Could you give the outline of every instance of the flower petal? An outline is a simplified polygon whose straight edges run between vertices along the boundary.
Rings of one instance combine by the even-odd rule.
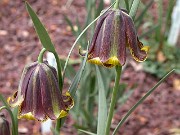
[[[44,113],[43,107],[42,105],[42,101],[40,85],[39,72],[39,66],[37,66],[35,70],[33,72],[30,78],[28,86],[25,97],[25,99],[22,103],[22,104],[19,109],[18,118],[24,118],[32,120],[36,119],[36,120],[40,121],[44,121],[48,118],[47,117]]]
[[[118,58],[115,56],[111,57],[107,60],[107,61],[103,63],[103,66],[108,67],[106,68],[110,68],[116,65],[120,65]]]
[[[88,62],[94,64],[98,65],[103,66],[103,64],[100,59],[99,57],[94,57],[96,58],[89,59]]]
[[[29,83],[29,79],[32,74],[34,70],[36,65],[37,65],[37,62],[26,66],[23,71],[20,81],[19,87],[18,88],[18,92],[13,95],[13,96],[8,98],[8,102],[10,105],[10,106],[14,107],[21,104],[23,101],[25,97],[26,91]]]
[[[43,64],[41,65],[40,74],[41,78],[40,82],[41,86],[42,102],[43,107],[46,114],[50,119],[54,120],[58,118],[60,114],[61,110],[65,110],[65,106],[63,102],[62,96],[60,92],[57,80],[57,73],[55,76],[52,72],[47,65]]]
[[[100,30],[101,36],[98,36],[98,37],[97,41],[101,40],[101,42],[100,43],[96,42],[96,45],[100,46],[99,55],[99,57],[102,62],[103,63],[107,61],[111,56],[111,52],[113,45],[113,37],[112,33],[113,31],[113,27],[114,13],[116,12],[111,12],[106,18],[104,21],[102,26]]]
[[[122,67],[125,63],[126,61],[126,37],[125,32],[126,34],[125,29],[125,23],[122,13],[123,15],[122,11],[119,12],[120,16],[119,15],[120,19],[120,20],[118,24],[117,25],[117,29],[116,33],[118,33],[118,38],[117,36],[118,42],[117,57],[119,60]]]
[[[67,93],[63,94],[63,99],[66,109],[66,110],[70,110],[74,105],[74,101],[71,96],[69,92],[65,92]]]
[[[96,45],[97,41],[97,38],[99,34],[99,32],[105,19],[112,11],[110,10],[108,11],[98,19],[94,34],[92,40],[89,50],[89,53],[91,58],[98,57],[99,51],[98,51],[100,48],[100,46]]]
[[[144,61],[147,57],[147,55],[146,51],[142,50],[141,51],[141,46],[143,46],[142,43],[141,43],[137,40],[137,36],[134,24],[130,16],[124,12],[123,13],[122,11],[123,15],[126,25],[126,34],[128,42],[128,46],[130,50],[131,54],[136,61],[140,62]]]

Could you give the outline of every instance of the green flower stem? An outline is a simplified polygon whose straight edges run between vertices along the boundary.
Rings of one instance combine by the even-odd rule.
[[[14,124],[16,124],[14,118],[12,111],[7,107],[6,106],[2,106],[1,108],[0,106],[0,111],[4,109],[6,109],[10,115],[12,122],[12,135],[18,135],[18,128],[15,128],[18,126]]]
[[[61,123],[61,119],[57,119],[56,124],[56,131],[59,135],[60,133]]]
[[[62,76],[61,70],[62,72],[61,67],[61,65],[59,57],[57,53],[57,52],[52,53],[54,54],[56,61],[57,64],[58,78],[59,87],[62,94],[63,83]],[[62,122],[62,119],[57,119],[56,124],[56,130],[58,133],[59,134],[60,133],[60,129],[62,126],[61,122],[62,124],[61,120]]]
[[[126,4],[126,8],[129,14],[129,9],[130,11],[129,6],[129,0],[124,0],[125,4]]]
[[[58,77],[59,86],[61,93],[62,91],[63,85],[62,76],[62,72],[61,74],[62,69],[61,71],[61,65],[59,57],[57,53],[57,52],[52,53],[54,54],[56,61],[57,65]]]
[[[43,63],[43,56],[46,50],[44,47],[40,52],[38,58],[38,63]]]
[[[114,9],[119,9],[120,1],[121,0],[116,0],[116,2],[114,6]]]
[[[109,112],[107,120],[106,131],[105,130],[106,135],[109,135],[111,123],[113,115],[114,109],[116,103],[117,97],[117,93],[119,89],[119,82],[121,74],[122,68],[122,66],[116,66],[116,74],[115,85],[114,86],[111,100]]]

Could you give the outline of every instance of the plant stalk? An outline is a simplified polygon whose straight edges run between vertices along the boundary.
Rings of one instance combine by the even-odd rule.
[[[114,86],[111,100],[109,112],[107,120],[106,128],[105,135],[109,135],[111,123],[113,117],[114,109],[117,99],[117,93],[119,89],[119,82],[121,74],[122,68],[122,66],[116,66],[116,72],[115,85]]]
[[[12,123],[12,135],[18,135],[18,127],[17,129],[18,125],[16,125],[16,122],[15,122],[13,114],[11,110],[6,106],[2,106],[1,108],[0,106],[0,111],[4,109],[6,109],[10,115]]]
[[[46,50],[44,47],[40,52],[38,58],[38,63],[43,63],[43,56]]]
[[[61,67],[61,65],[59,57],[56,51],[55,53],[53,53],[55,57],[57,65],[58,77],[58,81],[61,94],[62,92],[63,84],[62,75],[61,70],[62,72]],[[57,119],[56,123],[56,127],[55,127],[57,132],[58,132],[59,135],[60,133],[60,128],[62,127],[61,120],[63,119]]]
[[[61,69],[61,65],[59,57],[57,53],[58,52],[53,53],[55,57],[57,65],[58,77],[59,87],[62,94],[63,83],[62,79],[62,75],[61,71],[62,71]]]
[[[114,6],[114,9],[119,9],[120,1],[121,0],[116,0],[116,2]]]

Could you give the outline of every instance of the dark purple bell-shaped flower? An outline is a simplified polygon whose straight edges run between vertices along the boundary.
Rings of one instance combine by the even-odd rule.
[[[106,67],[112,67],[116,65],[121,65],[122,67],[125,63],[126,59],[126,47],[128,47],[130,51],[131,54],[136,61],[140,62],[144,61],[147,57],[147,53],[149,49],[149,47],[145,46],[139,41],[135,28],[132,18],[123,10],[119,9],[113,9],[108,11],[100,17],[97,23],[93,37],[91,42],[90,47],[88,54],[88,62],[95,64],[102,65]]]
[[[65,117],[68,113],[68,112],[72,107],[74,103],[73,100],[68,92],[67,92],[63,95],[61,94],[58,83],[57,73],[54,67],[52,67],[46,62],[41,63],[35,62],[25,67],[21,78],[18,90],[14,95],[14,96],[8,99],[9,104],[13,107],[18,106],[19,106],[19,109],[18,118],[20,118],[35,119],[39,121],[44,121],[49,118],[52,120],[54,120],[58,118]]]

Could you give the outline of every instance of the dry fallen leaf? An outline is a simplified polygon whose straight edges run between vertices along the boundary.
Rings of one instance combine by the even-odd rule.
[[[163,52],[159,51],[157,55],[157,60],[160,62],[164,62],[166,59],[165,54],[164,56]]]
[[[173,82],[173,88],[176,90],[180,90],[180,79],[174,79]]]

